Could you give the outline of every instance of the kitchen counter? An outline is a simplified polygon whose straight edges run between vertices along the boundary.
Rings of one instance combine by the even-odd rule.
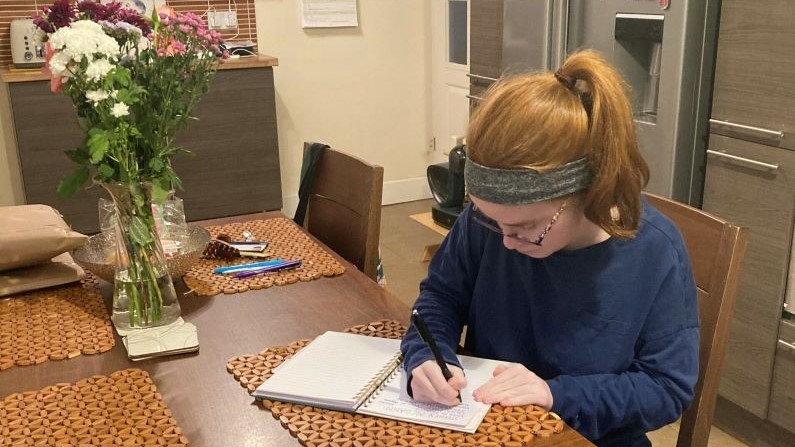
[[[252,68],[271,67],[278,66],[278,58],[272,56],[261,54],[255,56],[232,58],[221,61],[218,68],[220,70],[228,70]],[[48,80],[50,78],[46,74],[42,73],[40,69],[18,69],[11,67],[0,68],[0,78],[6,83]]]

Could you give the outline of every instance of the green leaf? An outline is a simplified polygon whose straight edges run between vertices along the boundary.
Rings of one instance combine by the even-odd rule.
[[[140,209],[144,207],[145,201],[145,194],[143,190],[139,187],[133,186],[130,192],[131,197],[136,208]]]
[[[130,234],[133,240],[138,246],[143,246],[152,242],[152,235],[146,222],[139,216],[133,216],[133,217],[130,223]]]
[[[83,131],[87,131],[92,128],[93,125],[91,120],[87,118],[84,116],[78,116],[78,123],[80,127]]]
[[[127,103],[131,102],[131,96],[129,90],[125,89],[119,89],[117,93],[116,100],[116,101],[121,102]]]
[[[111,180],[115,171],[112,167],[107,164],[102,163],[97,169],[99,173],[103,178],[105,180]]]
[[[77,170],[61,179],[57,189],[58,196],[61,198],[67,198],[73,196],[88,179],[89,177],[89,169],[85,166],[80,166]]]
[[[152,200],[154,203],[161,204],[167,199],[170,192],[170,183],[166,181],[161,180],[157,180],[153,182],[152,193]]]
[[[90,158],[82,145],[80,148],[69,150],[64,151],[68,158],[74,162],[80,164],[86,164]]]
[[[98,163],[106,155],[109,145],[109,139],[106,131],[95,128],[89,131],[89,136],[86,144],[88,148],[90,157],[90,161],[94,164]]]
[[[161,172],[164,167],[164,164],[161,159],[157,158],[152,158],[149,163],[149,168],[155,173],[157,173]]]

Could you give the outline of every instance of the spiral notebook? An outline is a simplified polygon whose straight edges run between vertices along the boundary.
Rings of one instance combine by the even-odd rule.
[[[471,433],[475,432],[491,406],[473,400],[471,392],[490,378],[493,370],[500,362],[492,360],[463,356],[458,356],[466,373],[468,385],[461,393],[463,403],[452,407],[436,404],[424,404],[413,401],[405,391],[406,376],[401,365],[400,340],[380,338],[332,331],[322,334],[284,363],[252,393],[256,397],[309,405],[321,408],[364,414]]]

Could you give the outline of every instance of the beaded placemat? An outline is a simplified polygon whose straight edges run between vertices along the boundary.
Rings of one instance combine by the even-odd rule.
[[[529,445],[535,437],[549,437],[564,430],[564,424],[558,415],[533,405],[510,407],[493,405],[474,434],[459,432],[358,414],[353,414],[270,400],[261,400],[260,402],[303,446],[312,447],[373,446],[415,446],[423,445],[467,447],[482,446],[505,447],[517,447]],[[267,379],[279,365],[309,343],[310,339],[302,339],[285,346],[267,348],[258,354],[237,356],[228,361],[227,369],[242,386],[251,392]],[[407,328],[394,320],[380,320],[369,324],[351,327],[345,331],[364,335],[400,339]]]
[[[49,360],[59,360],[76,357],[82,354],[98,354],[112,349],[115,343],[109,315],[98,289],[98,281],[95,276],[89,274],[79,283],[22,293],[0,300],[0,370],[5,370],[15,365],[24,366],[39,364]]]
[[[147,372],[137,369],[127,369],[112,373],[108,376],[98,375],[73,383],[60,383],[35,391],[12,394],[4,398],[0,407],[0,445],[103,446],[187,446],[188,442],[156,388]]]
[[[200,259],[184,277],[185,284],[198,295],[216,295],[220,293],[229,294],[290,284],[300,281],[308,281],[324,277],[338,276],[344,273],[345,267],[328,252],[322,248],[301,231],[289,220],[285,218],[264,219],[206,227],[213,238],[222,233],[229,235],[233,239],[243,239],[243,232],[250,232],[253,239],[268,242],[267,252],[271,254],[271,259],[302,260],[301,266],[295,269],[269,273],[239,279],[232,276],[213,274],[212,270],[217,267],[256,262],[257,258],[235,258],[230,261],[218,259]]]

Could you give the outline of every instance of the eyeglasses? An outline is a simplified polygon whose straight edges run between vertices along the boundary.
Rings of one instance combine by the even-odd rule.
[[[542,243],[548,233],[566,207],[568,200],[567,198],[554,215],[549,223],[538,237],[534,240],[529,239],[519,235],[515,232],[511,233],[507,233],[500,227],[498,223],[484,214],[473,204],[472,212],[470,214],[473,221],[489,230],[498,234],[518,241],[522,243],[527,243],[542,247]]]

